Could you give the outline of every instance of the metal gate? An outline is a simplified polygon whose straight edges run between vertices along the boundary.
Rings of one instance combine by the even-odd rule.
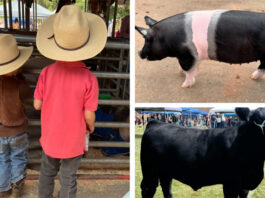
[[[129,42],[108,41],[104,50],[100,54],[89,61],[94,61],[101,70],[93,72],[97,77],[99,79],[100,93],[108,93],[112,95],[113,99],[99,99],[99,106],[109,106],[112,108],[119,106],[125,106],[129,107]],[[40,124],[39,114],[32,108],[32,99],[27,101],[26,100],[27,113],[28,111],[30,130],[29,128],[30,140],[30,149],[35,149],[40,147],[38,139],[40,135]],[[41,61],[35,65],[25,64],[23,71],[23,73],[31,88],[35,89],[37,80],[42,68],[48,64],[53,61],[46,59],[47,62],[42,64]],[[129,156],[125,159],[114,158],[108,157],[110,158],[83,158],[81,164],[95,163],[100,164],[123,164],[129,167]],[[34,46],[34,51],[32,56],[37,59],[42,57],[36,48],[35,41],[35,36],[14,35],[16,38],[19,45],[27,46],[32,45]],[[122,147],[129,148],[129,142],[94,141],[89,143],[90,147]],[[94,127],[115,128],[129,128],[129,122],[96,122]],[[40,163],[40,157],[35,158],[30,158],[30,164]]]

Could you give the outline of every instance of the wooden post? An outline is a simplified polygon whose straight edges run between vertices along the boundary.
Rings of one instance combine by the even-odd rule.
[[[18,8],[19,20],[18,18],[19,22],[19,29],[21,29],[21,5],[20,0],[18,0]]]
[[[7,18],[7,13],[6,0],[3,1],[4,11],[4,19],[5,25],[5,29],[8,29]]]
[[[32,22],[32,31],[34,31],[35,27],[34,23],[35,15],[35,8],[34,10],[35,6],[34,7],[35,0],[33,0],[32,7],[33,11]]]
[[[105,19],[106,25],[108,29],[108,27],[109,16],[110,10],[111,0],[107,0],[107,5]]]
[[[13,29],[12,22],[12,1],[10,0],[8,0],[9,8],[9,21],[10,29]]]
[[[36,17],[35,22],[36,20],[35,27],[35,31],[37,31],[38,17],[37,13],[38,15],[37,8],[37,0],[35,0],[35,17],[36,15],[35,19]]]
[[[25,29],[25,8],[23,0],[22,3],[22,11],[23,25],[23,29]]]
[[[30,9],[29,6],[28,8],[26,4],[26,30],[29,31],[30,31]]]
[[[113,20],[112,35],[111,37],[113,38],[115,36],[115,32],[116,20],[118,5],[118,0],[115,0],[114,16]]]

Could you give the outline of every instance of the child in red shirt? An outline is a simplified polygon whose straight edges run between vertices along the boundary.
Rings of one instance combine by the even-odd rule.
[[[88,59],[98,54],[105,46],[107,35],[107,30],[104,21],[97,15],[82,12],[78,6],[72,5],[62,6],[62,8],[59,13],[51,16],[46,19],[40,28],[37,34],[37,46],[40,52],[48,58],[57,60],[56,62],[43,69],[39,77],[36,89],[34,95],[34,108],[41,111],[41,128],[42,132],[40,140],[43,150],[42,162],[41,167],[39,183],[39,197],[48,198],[53,196],[54,183],[54,179],[59,169],[61,186],[60,193],[60,198],[75,197],[77,188],[75,175],[80,163],[80,161],[85,149],[86,123],[88,130],[88,134],[94,132],[95,113],[98,103],[98,85],[96,77],[89,70],[80,60]]]

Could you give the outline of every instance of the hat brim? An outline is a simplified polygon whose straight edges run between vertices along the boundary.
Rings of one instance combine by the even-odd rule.
[[[28,60],[31,55],[33,51],[33,46],[27,47],[18,46],[18,48],[20,52],[19,56],[13,61],[7,64],[3,65],[0,66],[0,75],[4,75],[12,72],[18,69],[23,66],[24,63]]]
[[[43,23],[40,27],[37,33],[36,40],[37,47],[40,53],[46,57],[54,60],[67,61],[75,61],[88,59],[93,57],[100,53],[105,46],[107,39],[107,29],[104,20],[100,17],[94,14],[89,13],[85,13],[89,24],[89,39],[86,45],[76,50],[65,50],[57,46],[54,39],[55,38],[49,39],[53,34],[53,25],[56,14],[49,16]]]

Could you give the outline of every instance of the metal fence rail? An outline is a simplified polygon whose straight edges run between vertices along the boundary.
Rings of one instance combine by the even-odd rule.
[[[95,122],[95,127],[106,128],[129,128],[130,126],[130,124],[126,122]],[[41,126],[41,122],[38,120],[29,120],[29,126]]]
[[[128,159],[109,158],[108,159],[100,158],[92,158],[86,159],[88,158],[82,158],[81,161],[81,165],[86,164],[92,163],[107,164],[129,164],[130,162],[130,160]],[[39,159],[30,159],[29,162],[31,164],[40,164],[41,162],[41,160]]]
[[[114,49],[128,49],[129,51],[129,43],[113,41],[107,41],[106,46],[105,44],[105,48]],[[36,36],[32,35],[23,35],[15,34],[13,35],[19,43],[36,43]]]
[[[89,143],[89,147],[107,147],[124,148],[129,148],[130,144],[129,142],[121,142],[105,141],[90,141]],[[29,147],[30,149],[37,148],[41,147],[39,140],[35,139],[36,140],[31,140]]]
[[[111,174],[76,174],[77,179],[87,179],[85,180],[103,179],[112,180],[117,179],[121,180],[119,179],[130,179],[130,175]],[[33,174],[31,174],[26,176],[26,180],[37,180],[39,179],[39,175]],[[58,176],[56,176],[55,179],[58,179]]]
[[[106,78],[113,79],[111,78],[122,79],[129,79],[130,77],[129,73],[125,73],[113,72],[92,72],[94,73],[96,77],[101,78]],[[26,73],[33,74],[40,74],[41,70],[41,69],[26,68],[22,70]]]
[[[125,106],[129,106],[130,102],[129,100],[102,100],[100,99],[98,104],[101,105],[118,105]]]
[[[99,105],[106,105],[121,106],[129,106],[130,102],[129,100],[117,100],[109,99],[111,100],[105,99],[99,99],[98,102]],[[33,99],[28,99],[24,101],[27,103],[25,104],[33,104]],[[33,108],[33,106],[31,105],[26,107]]]

